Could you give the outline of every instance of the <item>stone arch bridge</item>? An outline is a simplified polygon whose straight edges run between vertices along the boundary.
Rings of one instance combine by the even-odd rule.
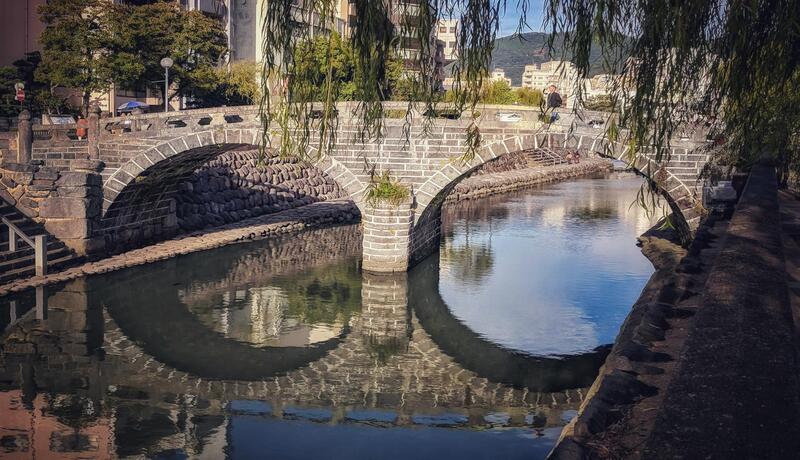
[[[482,145],[470,162],[459,161],[466,148],[467,120],[437,119],[429,130],[413,122],[407,138],[403,119],[386,121],[384,137],[378,141],[356,142],[357,128],[352,120],[342,119],[337,132],[337,143],[332,151],[317,155],[312,146],[309,157],[318,158],[312,165],[337,186],[344,198],[352,199],[361,211],[364,230],[363,255],[365,268],[374,271],[403,271],[432,252],[439,242],[441,204],[453,186],[480,166],[509,153],[542,150],[557,155],[569,150],[619,159],[652,180],[691,230],[699,220],[701,184],[697,179],[708,155],[695,144],[674,144],[668,164],[655,163],[652,149],[643,149],[630,156],[628,146],[607,140],[597,131],[568,133],[543,130],[536,121],[536,110],[513,107],[483,107],[480,119]],[[199,166],[226,152],[257,147],[263,133],[257,107],[235,107],[107,118],[91,115],[88,140],[69,140],[62,128],[32,127],[31,143],[22,139],[25,126],[22,122],[17,152],[5,150],[7,156],[17,155],[21,164],[31,159],[43,169],[54,170],[64,186],[87,188],[66,194],[56,192],[56,204],[40,207],[38,217],[58,239],[82,240],[86,252],[102,247],[109,234],[144,226],[169,234],[168,230],[176,228],[174,199],[177,185]],[[371,179],[365,161],[379,171],[388,170],[411,189],[411,200],[398,206],[383,205],[369,206],[363,198]],[[75,233],[74,226],[55,223],[78,217],[82,231]],[[69,226],[70,232],[58,232]],[[512,112],[519,117],[505,117]]]

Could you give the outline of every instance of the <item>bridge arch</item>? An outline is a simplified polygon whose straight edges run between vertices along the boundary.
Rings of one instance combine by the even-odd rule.
[[[104,180],[102,212],[99,223],[99,233],[105,238],[106,248],[111,251],[123,250],[146,242],[169,237],[178,232],[177,216],[179,212],[173,198],[179,193],[178,186],[185,181],[199,168],[215,159],[257,150],[261,135],[260,129],[225,129],[183,134],[174,138],[163,140],[131,158]],[[299,204],[330,198],[348,198],[361,195],[364,187],[356,176],[334,158],[324,156],[313,162],[290,162],[301,168],[311,168],[315,177],[306,182],[324,186],[325,195],[318,200],[302,191],[264,182],[263,174],[259,186],[271,186],[278,189],[277,194],[296,192]],[[266,209],[269,205],[257,202],[259,208],[251,213],[250,209],[238,211],[244,218],[285,209],[272,202],[272,209]],[[269,162],[276,161],[281,164],[286,163],[274,157]],[[269,180],[279,176],[277,171]],[[312,158],[315,149],[310,146]],[[287,176],[280,176],[282,180],[288,180]],[[245,166],[244,171],[253,171]],[[316,184],[324,179],[325,184]]]
[[[630,168],[650,182],[669,205],[677,220],[676,224],[688,234],[698,226],[700,215],[698,210],[699,200],[696,181],[697,173],[705,162],[705,154],[692,153],[688,148],[672,148],[670,162],[692,163],[692,173],[682,175],[677,174],[668,168],[669,162],[661,164],[655,161],[655,148],[642,148],[631,158],[629,145],[609,140],[602,135],[566,133],[537,133],[528,135],[517,135],[489,143],[478,149],[473,159],[469,162],[449,161],[434,172],[424,184],[415,190],[416,205],[410,250],[410,265],[419,262],[438,247],[441,224],[441,208],[447,196],[457,184],[482,166],[507,154],[545,149],[560,155],[567,151],[579,151],[583,157],[596,156],[622,161]]]

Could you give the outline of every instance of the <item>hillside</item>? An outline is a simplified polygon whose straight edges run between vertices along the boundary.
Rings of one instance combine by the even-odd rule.
[[[548,34],[539,32],[531,32],[526,34],[497,38],[495,42],[491,69],[498,67],[504,69],[507,77],[511,79],[513,86],[520,86],[523,71],[525,65],[544,62],[551,59],[546,47]],[[592,57],[593,66],[589,74],[592,76],[603,72],[599,50],[592,50]],[[557,40],[552,53],[555,59],[559,59],[561,55],[561,47],[559,41]]]

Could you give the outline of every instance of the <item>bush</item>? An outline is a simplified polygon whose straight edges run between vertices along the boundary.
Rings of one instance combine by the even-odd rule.
[[[615,111],[615,106],[610,95],[599,95],[588,98],[584,103],[584,108],[588,110],[611,112]]]
[[[372,178],[366,192],[365,197],[368,204],[374,206],[381,202],[386,202],[393,205],[398,205],[410,197],[410,191],[408,187],[402,184],[396,179],[392,177],[390,171],[386,170],[379,176]]]

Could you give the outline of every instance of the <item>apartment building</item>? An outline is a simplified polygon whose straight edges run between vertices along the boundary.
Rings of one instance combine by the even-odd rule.
[[[398,55],[404,60],[406,74],[420,73],[420,56],[424,42],[418,37],[419,33],[416,25],[420,20],[419,0],[400,0],[387,3],[390,7],[389,18],[394,27],[399,39]],[[441,90],[441,83],[444,78],[444,71],[446,43],[436,37],[438,29],[434,29],[427,39],[431,56],[428,65]]]
[[[511,79],[506,77],[504,69],[500,68],[495,68],[492,72],[490,77],[490,81],[494,82],[501,81],[505,81],[509,86],[513,85]]]
[[[448,20],[441,20],[437,23],[436,30],[436,35],[437,39],[442,41],[444,45],[444,58],[445,62],[452,61],[457,59],[457,51],[459,20],[455,19],[450,19]]]
[[[525,87],[545,91],[551,85],[555,85],[565,104],[570,105],[572,102],[572,96],[577,70],[572,62],[566,61],[548,61],[538,64],[526,65],[522,77],[522,86]]]

